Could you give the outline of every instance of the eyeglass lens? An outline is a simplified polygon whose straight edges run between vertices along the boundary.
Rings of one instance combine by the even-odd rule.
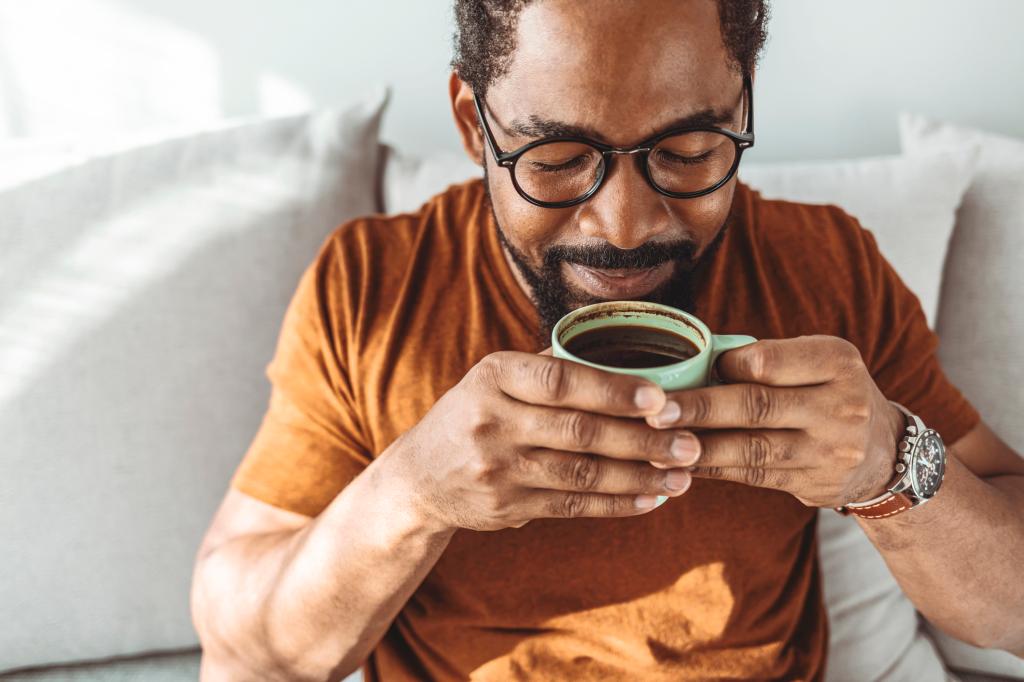
[[[725,135],[709,131],[694,131],[663,138],[647,155],[648,170],[652,181],[661,189],[673,193],[687,193],[698,192],[711,188],[726,177],[734,164],[737,152],[735,142]],[[599,182],[604,172],[605,158],[599,150],[584,143],[559,141],[539,145],[530,149],[518,159],[514,171],[521,190],[536,200],[547,203],[570,202],[585,195]]]

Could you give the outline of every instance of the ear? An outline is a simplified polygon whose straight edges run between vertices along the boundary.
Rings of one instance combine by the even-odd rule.
[[[472,88],[460,79],[457,73],[453,71],[449,79],[449,93],[454,121],[464,149],[469,157],[475,164],[480,165],[484,150],[484,142],[475,107]]]

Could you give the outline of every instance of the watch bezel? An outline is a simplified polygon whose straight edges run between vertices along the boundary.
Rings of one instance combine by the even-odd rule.
[[[938,461],[938,479],[933,489],[927,492],[920,489],[918,472],[925,455],[923,451],[927,440],[932,437],[937,441],[944,455],[945,451],[945,445],[939,433],[933,429],[926,429],[916,436],[910,459],[910,465],[907,472],[910,479],[911,489],[914,495],[920,499],[925,500],[932,498],[938,492],[944,477],[946,462],[944,456],[940,457]]]

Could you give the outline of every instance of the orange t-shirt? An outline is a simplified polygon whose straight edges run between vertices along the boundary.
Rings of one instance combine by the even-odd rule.
[[[828,635],[816,551],[816,514],[787,493],[698,478],[686,494],[643,516],[620,519],[543,519],[499,532],[458,531],[363,667],[368,682],[403,680],[794,679],[822,679]],[[414,213],[356,219],[334,230],[301,280],[284,321],[276,354],[267,370],[273,388],[268,413],[232,482],[237,489],[275,506],[314,517],[389,444],[414,425],[481,357],[500,349],[537,352],[538,315],[504,259],[481,179],[450,187]],[[694,312],[718,334],[749,334],[762,339],[826,333],[853,341],[885,396],[906,405],[952,444],[979,421],[979,415],[944,375],[936,357],[937,338],[928,328],[918,301],[879,253],[873,236],[839,208],[767,200],[739,183],[727,234],[696,286]]]

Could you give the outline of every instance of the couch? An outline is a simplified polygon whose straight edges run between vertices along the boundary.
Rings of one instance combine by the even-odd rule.
[[[0,680],[196,680],[198,673],[197,639],[187,610],[191,566],[199,540],[264,411],[270,388],[263,376],[286,305],[301,272],[327,234],[340,222],[363,213],[413,210],[429,195],[480,171],[455,153],[417,160],[378,142],[378,130],[388,97],[377,91],[348,108],[268,119],[246,120],[88,157],[48,152],[47,166],[0,189],[0,457],[0,542],[5,554],[0,591]],[[941,358],[951,376],[1007,442],[1023,453],[1024,364],[1012,354],[1024,325],[1024,224],[1024,143],[906,115],[900,122],[903,154],[886,158],[744,167],[741,178],[769,196],[838,204],[874,231],[883,251],[919,298],[942,341]],[[946,637],[923,623],[853,521],[822,512],[821,553],[833,639],[828,679],[1024,679],[1024,662],[1004,652],[982,651]]]

